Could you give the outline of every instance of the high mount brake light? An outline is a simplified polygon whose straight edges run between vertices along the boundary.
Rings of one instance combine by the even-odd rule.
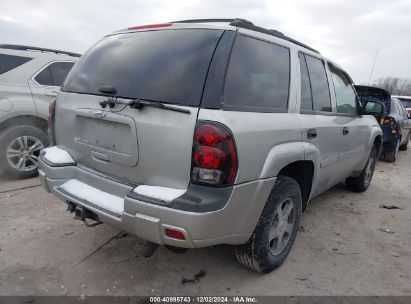
[[[192,159],[191,181],[195,183],[214,185],[229,185],[234,183],[237,171],[237,157],[234,139],[229,129],[221,124],[205,122],[197,124],[194,135]]]
[[[144,25],[129,27],[128,30],[132,30],[147,29],[152,28],[167,27],[172,25],[172,23],[157,23],[159,24],[154,24]]]

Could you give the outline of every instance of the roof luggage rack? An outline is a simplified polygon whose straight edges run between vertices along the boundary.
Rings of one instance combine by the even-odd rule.
[[[70,52],[52,49],[37,47],[28,46],[22,45],[4,44],[0,44],[0,48],[7,49],[15,50],[34,51],[46,52],[51,53],[68,55],[74,57],[81,57],[81,54]]]
[[[276,30],[264,28],[262,27],[256,26],[250,21],[245,19],[239,18],[235,18],[233,19],[195,19],[176,21],[171,22],[174,23],[200,23],[225,22],[229,23],[229,25],[254,31],[259,32],[273,36],[293,43],[303,47],[317,53],[320,52],[316,50],[303,43],[291,38]]]

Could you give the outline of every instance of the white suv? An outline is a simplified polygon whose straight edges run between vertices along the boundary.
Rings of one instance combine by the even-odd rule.
[[[47,126],[47,118],[49,103],[54,100],[66,76],[80,56],[80,54],[41,48],[18,45],[0,45],[0,172],[12,178],[27,178],[37,175],[37,158],[41,149],[48,145]]]

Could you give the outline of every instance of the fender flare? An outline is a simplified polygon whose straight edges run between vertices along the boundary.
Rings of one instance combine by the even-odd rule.
[[[260,173],[259,179],[269,178],[277,176],[281,169],[293,162],[305,160],[305,152],[304,147],[302,142],[288,142],[281,144],[277,145],[271,148],[267,155],[266,159]]]

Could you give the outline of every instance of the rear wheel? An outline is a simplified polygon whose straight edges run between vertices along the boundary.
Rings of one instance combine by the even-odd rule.
[[[0,171],[7,176],[16,179],[20,179],[33,177],[37,175],[37,164],[40,150],[47,146],[49,142],[47,134],[39,128],[34,126],[12,126],[3,131],[0,137]]]
[[[400,146],[400,140],[398,137],[394,151],[390,152],[388,152],[384,153],[384,160],[388,162],[395,162],[397,158]]]
[[[375,145],[374,145],[370,154],[367,162],[365,167],[362,171],[360,175],[357,177],[350,177],[346,179],[346,186],[349,190],[357,192],[362,192],[368,189],[372,179],[374,171],[377,158],[377,149]]]
[[[264,273],[268,273],[281,265],[285,260],[291,249],[297,234],[301,212],[302,201],[300,188],[298,184],[294,179],[283,176],[279,176],[262,212],[261,216],[251,237],[247,243],[236,247],[235,250],[236,258],[240,263],[253,270]]]

